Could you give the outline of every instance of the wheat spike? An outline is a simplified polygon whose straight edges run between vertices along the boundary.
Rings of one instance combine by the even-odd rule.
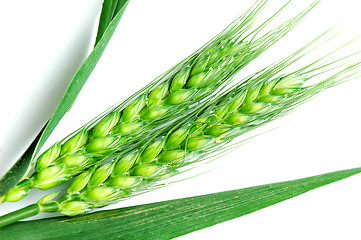
[[[175,128],[160,135],[146,145],[125,153],[106,164],[115,165],[111,173],[99,174],[108,176],[98,181],[98,185],[84,184],[80,187],[75,187],[77,179],[73,182],[67,192],[59,202],[59,211],[68,214],[75,215],[81,213],[116,202],[138,192],[153,186],[161,180],[182,172],[182,168],[192,163],[206,159],[210,154],[222,151],[224,147],[237,137],[245,133],[283,116],[301,104],[307,101],[318,93],[324,90],[356,77],[360,75],[360,61],[349,63],[345,68],[341,64],[334,67],[340,67],[339,72],[325,76],[319,82],[312,85],[304,84],[311,79],[318,77],[317,70],[325,68],[324,74],[333,69],[327,64],[322,64],[311,70],[307,70],[308,66],[288,74],[275,77],[268,75],[278,73],[298,58],[292,60],[287,59],[240,84],[235,86],[221,96],[215,98],[213,103],[209,103],[204,109],[196,114],[194,118],[188,119]],[[78,207],[73,211],[66,206],[74,201],[82,206],[80,211]]]

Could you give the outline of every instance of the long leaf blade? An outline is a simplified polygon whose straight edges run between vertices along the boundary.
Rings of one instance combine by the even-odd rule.
[[[116,11],[116,6],[118,5],[118,0],[106,0],[103,2],[102,9],[99,21],[97,34],[95,42],[95,45],[99,42],[107,28],[109,24],[112,20],[114,16],[117,12]],[[125,2],[125,0],[123,4],[119,4],[122,8],[124,6]]]
[[[70,109],[75,101],[80,91],[101,57],[117,26],[125,10],[129,0],[122,1],[117,5],[115,4],[112,8],[114,13],[116,13],[103,31],[104,25],[101,19],[99,24],[102,28],[100,36],[93,50],[77,71],[67,89],[53,115],[41,131],[41,136],[38,135],[31,145],[22,156],[4,176],[0,180],[0,196],[6,194],[26,173],[33,159],[62,118]],[[109,2],[108,0],[104,2]]]
[[[258,186],[242,189],[162,202],[154,203],[98,212],[91,214],[71,218],[61,217],[16,223],[0,229],[0,233],[4,238],[29,239],[68,239],[74,237],[78,239],[97,239],[101,238],[114,239],[170,239],[176,237],[254,212],[325,185],[344,179],[361,172],[361,168],[353,168],[295,180]]]
[[[50,120],[39,142],[37,151],[45,142],[45,141],[65,113],[70,110],[71,107],[75,101],[82,87],[92,72],[104,51],[114,32],[124,12],[129,0],[127,0],[121,9],[109,24],[102,37],[94,48],[94,49],[80,67],[70,84],[56,110],[54,115]]]

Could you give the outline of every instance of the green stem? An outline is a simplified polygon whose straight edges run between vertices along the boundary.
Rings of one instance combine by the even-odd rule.
[[[57,202],[49,202],[51,203],[41,204],[40,207],[40,212],[55,212],[59,210],[59,206]]]
[[[33,204],[18,210],[5,215],[0,217],[0,228],[8,225],[23,219],[33,216],[37,215],[40,211],[40,208],[38,204]]]

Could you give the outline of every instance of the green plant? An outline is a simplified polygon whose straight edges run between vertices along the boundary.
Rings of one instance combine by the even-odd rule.
[[[262,173],[263,169],[268,167],[270,169],[270,172],[275,170],[274,169],[280,168],[280,165],[282,169],[284,167],[284,165],[288,165],[286,164],[279,164],[278,166],[277,163],[278,158],[289,158],[290,162],[292,161],[295,165],[299,166],[300,162],[298,161],[297,156],[300,155],[298,153],[301,153],[302,151],[304,151],[304,148],[302,148],[302,146],[307,146],[308,141],[305,142],[305,144],[301,143],[302,146],[298,145],[295,151],[288,155],[286,155],[284,153],[287,152],[287,149],[282,148],[282,149],[278,149],[279,146],[275,146],[277,150],[276,152],[273,149],[268,152],[270,154],[264,157],[264,159],[261,158],[260,155],[256,154],[255,159],[253,159],[254,156],[252,155],[250,157],[248,156],[248,158],[246,157],[247,155],[242,155],[242,157],[236,160],[239,160],[240,162],[247,162],[250,163],[252,171],[252,163],[257,161],[262,164],[259,166],[259,168],[257,167],[256,171],[258,172],[256,174]],[[230,170],[230,174],[227,174],[227,178],[217,179],[217,181],[211,182],[210,185],[217,186],[219,184],[227,183],[227,181],[232,181],[238,182],[242,181],[243,183],[246,182],[246,184],[248,184],[247,178],[244,178],[243,176],[239,175],[237,171],[235,175],[232,176],[232,174]],[[332,115],[330,119],[328,119],[325,122],[331,121],[330,122],[335,121],[337,123],[338,126],[340,125],[334,120],[337,119],[337,117],[339,117],[339,115],[343,115],[346,121],[340,121],[342,124],[346,122],[350,123],[350,121],[353,121],[348,116],[345,116],[349,114],[343,114],[343,112],[345,112],[345,109],[347,109],[347,107],[345,108],[342,107],[334,107],[338,109],[335,109],[335,118],[334,119]],[[71,218],[63,218],[63,220],[60,220],[63,223],[67,224],[67,223],[71,223],[70,225],[73,225],[76,221],[74,218],[75,222],[73,222]],[[277,173],[268,173],[268,172],[263,172],[263,175],[260,176],[262,177],[262,181],[266,181],[267,182],[267,176],[272,174],[277,175]],[[85,219],[89,219],[88,223],[92,221],[92,218],[95,215],[81,216],[80,219],[85,220]],[[37,207],[41,206],[41,204],[45,205],[47,200],[50,200],[51,197],[55,195],[49,196],[46,199],[43,199],[43,201],[39,202],[39,204],[37,205]],[[292,192],[290,189],[289,193],[290,195],[295,194],[299,190],[299,185],[296,184],[296,189],[294,189]],[[339,102],[347,102],[347,97],[343,96],[340,97],[338,96],[335,97],[342,100],[339,100]],[[95,180],[92,181],[92,184],[86,186],[86,188],[96,187],[96,181]],[[323,161],[322,157],[316,156],[312,156],[311,158],[318,161]],[[30,222],[29,225],[23,224],[21,223],[14,226],[22,228],[22,226],[32,226]],[[133,230],[130,230],[131,233],[130,234],[133,236],[134,232],[137,232],[137,228],[136,226],[131,226],[134,227]],[[262,197],[260,196],[260,199],[257,199],[258,201],[256,203],[257,206],[258,204],[262,205],[264,203],[262,202]],[[35,231],[30,231],[35,229],[24,228],[28,234],[31,234],[31,232],[35,232]],[[335,128],[332,127],[330,130],[330,132],[332,132],[332,135],[335,130],[337,131],[337,129],[339,127],[335,126]],[[114,215],[111,214],[119,214],[119,212],[114,211],[108,215],[109,216],[115,217]],[[12,228],[5,228],[3,229],[4,231],[1,232],[6,234],[8,230]],[[194,213],[193,216],[195,216],[197,218],[199,217],[199,215],[202,215],[202,213],[199,214],[198,213]],[[261,153],[263,148],[256,149],[257,153]],[[212,121],[210,126],[206,126],[208,128],[209,127],[212,130],[212,126],[215,122]],[[317,179],[318,182],[322,183],[324,181],[322,178]],[[209,220],[213,220],[211,218],[207,218],[204,220],[205,222],[209,222]],[[228,150],[224,144],[221,146],[226,148],[221,149],[225,151]],[[225,208],[232,208],[233,205],[226,205]],[[274,168],[273,167],[269,167],[269,163],[272,162],[272,164],[274,164]],[[237,164],[237,168],[238,166],[245,168],[245,165]],[[155,134],[154,135],[148,136],[152,138],[159,136]],[[213,129],[217,129],[219,126],[213,125]],[[203,107],[204,105],[202,105],[202,108],[197,109],[200,111],[205,109]],[[307,139],[312,139],[313,138],[313,134],[312,133],[309,136],[312,136],[311,138],[307,137]],[[157,223],[160,222],[160,224],[162,224],[162,221],[157,221],[159,219],[154,218],[156,220]],[[322,152],[323,150],[321,147],[317,152]],[[51,210],[51,206],[48,205],[47,210]],[[167,228],[165,228],[164,232],[171,232],[171,230],[166,231]],[[159,235],[155,235],[156,238],[162,235],[158,232]],[[328,162],[325,165],[327,166],[331,165],[332,166],[332,163],[329,164]],[[280,226],[280,230],[282,229],[283,232],[284,228],[283,226]],[[183,124],[179,121],[176,122],[177,124]],[[354,109],[346,113],[350,113],[354,111]],[[73,190],[69,190],[70,193],[74,193]],[[249,205],[245,205],[244,208],[248,208]],[[52,232],[48,229],[48,231],[46,229],[45,232]],[[6,203],[4,206],[8,206],[9,203]],[[39,209],[32,208],[39,212]],[[74,224],[73,230],[77,227]],[[359,169],[355,170],[355,173],[359,171]],[[198,203],[200,207],[203,206],[200,203]],[[266,144],[266,146],[263,146],[266,149],[268,144]],[[56,206],[53,206],[54,208],[52,210],[55,210]],[[213,210],[217,208],[210,209],[211,212]],[[20,236],[15,234],[11,236]],[[237,175],[239,178],[236,178],[234,176]],[[220,201],[226,200],[225,199],[220,199]],[[215,131],[211,131],[207,133],[211,133]],[[231,145],[231,148],[233,148],[235,146]],[[154,162],[154,164],[159,164],[157,162]],[[245,181],[242,181],[242,176]],[[274,192],[271,192],[271,197]],[[325,202],[328,202],[328,199],[325,200]],[[269,159],[272,159],[272,161],[268,161]],[[313,168],[313,164],[311,165],[311,168]],[[132,191],[137,189],[132,189],[130,191]],[[152,228],[145,228],[145,229],[152,229]],[[342,87],[340,92],[342,93]],[[337,106],[337,104],[334,104],[334,106]],[[353,104],[347,104],[347,105],[353,105]],[[292,137],[292,141],[293,141],[294,137]],[[285,166],[285,169],[287,169],[287,166]],[[254,196],[251,196],[252,200]],[[324,108],[319,108],[323,110]],[[289,139],[291,143],[291,138]],[[309,156],[306,156],[306,158],[308,158]],[[247,165],[247,170],[249,165]],[[176,168],[174,166],[173,170]],[[240,171],[242,175],[242,170]],[[54,219],[55,222],[58,221]],[[41,236],[41,235],[36,235],[36,236]],[[175,218],[174,221],[177,221]],[[98,234],[102,231],[99,231]],[[293,134],[293,136],[297,134]],[[308,150],[312,150],[312,148]],[[308,159],[304,159],[309,161]],[[201,188],[203,192],[203,188]],[[185,208],[187,212],[187,208]],[[133,224],[137,224],[133,222]],[[232,234],[232,233],[228,233],[228,234]],[[47,236],[45,234],[43,236]],[[138,235],[138,237],[142,235]],[[31,236],[36,238],[35,236]],[[231,134],[232,131],[229,133]],[[46,224],[45,222],[42,223]],[[287,48],[287,46],[284,47]],[[200,113],[200,112],[197,112],[197,113]],[[301,123],[301,126],[303,123]],[[198,125],[201,126],[201,124]],[[222,126],[222,129],[224,126]],[[312,128],[312,126],[309,127]],[[202,131],[204,133],[205,131]],[[151,144],[150,142],[148,144]],[[272,145],[272,143],[269,144]],[[236,147],[238,144],[236,144]],[[121,154],[123,151],[121,151]],[[189,154],[189,152],[186,153]],[[345,156],[345,158],[348,158]],[[302,159],[302,162],[303,162],[303,159]],[[273,160],[276,162],[273,162]],[[316,168],[315,171],[317,171]],[[285,170],[285,173],[287,170]],[[207,197],[209,199],[210,197]],[[303,207],[303,204],[301,208]],[[189,215],[187,215],[187,218]],[[65,222],[64,222],[64,219],[65,219]],[[97,221],[98,219],[94,221]],[[108,222],[111,222],[111,221],[108,221]],[[163,224],[164,224],[164,221],[163,221]],[[100,224],[98,224],[98,227]],[[264,225],[261,228],[264,227]],[[125,228],[127,228],[126,225]],[[136,191],[133,192],[135,193]],[[221,153],[223,153],[223,151]],[[178,168],[176,170],[178,170]],[[122,212],[122,210],[120,212]],[[130,225],[132,225],[132,223]],[[318,224],[315,225],[318,225]]]

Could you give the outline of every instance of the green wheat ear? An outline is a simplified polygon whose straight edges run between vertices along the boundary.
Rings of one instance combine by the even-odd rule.
[[[267,26],[281,11],[285,6],[263,23],[256,26],[257,19],[267,4],[268,0],[259,0],[253,6],[207,44],[190,56],[156,79],[143,89],[123,103],[111,109],[92,121],[61,141],[55,144],[41,155],[37,160],[34,173],[20,182],[4,197],[3,201],[18,201],[27,195],[32,188],[38,188],[44,190],[51,188],[67,181],[86,170],[99,163],[118,154],[118,152],[137,144],[141,144],[147,138],[157,134],[160,126],[164,127],[177,119],[191,114],[198,110],[198,106],[193,103],[205,101],[220,90],[222,86],[226,85],[241,69],[280,39],[297,25],[318,2],[318,0],[308,8],[262,36],[258,36],[259,31]],[[160,143],[152,147],[140,157],[150,162],[153,157],[151,153],[159,151],[163,147]],[[165,143],[167,148],[173,148],[177,145],[174,138],[173,142],[169,141]],[[196,147],[195,141],[190,147]]]
[[[361,61],[350,62],[351,56],[344,57],[332,62],[319,63],[327,57],[325,57],[291,73],[279,75],[287,67],[303,56],[302,52],[307,49],[308,45],[289,57],[284,59],[237,84],[219,96],[213,98],[192,118],[181,121],[178,126],[161,133],[146,145],[137,148],[107,163],[117,165],[126,159],[134,159],[126,162],[131,164],[120,164],[119,168],[114,168],[111,174],[104,172],[102,181],[99,185],[84,184],[75,191],[68,191],[57,203],[61,207],[57,211],[67,215],[74,215],[86,212],[92,209],[107,205],[141,192],[157,185],[159,180],[167,178],[183,171],[184,167],[192,163],[204,160],[211,156],[225,150],[229,147],[228,143],[243,134],[283,116],[325,89],[332,87],[361,75],[360,71]],[[319,80],[314,84],[308,84],[308,80]],[[74,182],[80,181],[81,176],[75,178]],[[91,174],[92,170],[85,174]],[[97,168],[100,172],[102,167]],[[346,64],[342,61],[346,59]],[[337,70],[335,74],[331,72]]]

